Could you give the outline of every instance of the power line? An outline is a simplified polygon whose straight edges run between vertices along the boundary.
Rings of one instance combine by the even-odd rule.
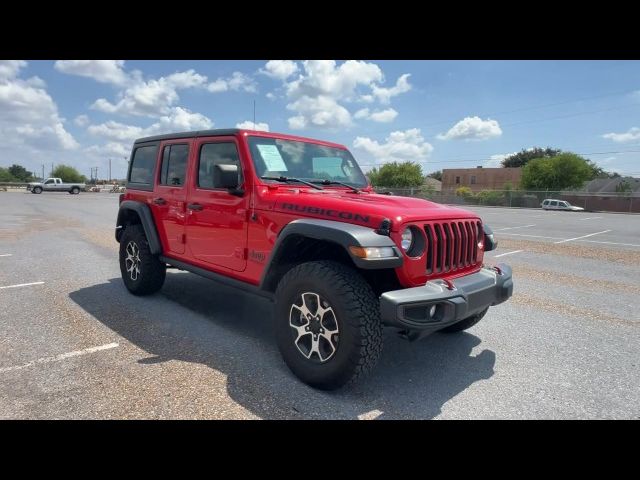
[[[468,160],[456,159],[446,160],[432,159],[422,162],[417,163],[427,163],[425,162],[434,163],[467,163],[482,162],[491,160],[491,158],[482,158],[480,159],[466,159]],[[624,151],[616,151],[596,152],[582,153],[578,152],[577,155],[605,155],[610,154],[633,153],[640,153],[640,150],[626,150]],[[377,166],[383,164],[363,164],[359,163],[360,166]]]

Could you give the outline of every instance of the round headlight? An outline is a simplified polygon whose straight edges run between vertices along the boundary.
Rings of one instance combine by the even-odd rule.
[[[402,232],[401,237],[401,246],[404,251],[408,251],[411,247],[413,243],[413,234],[410,228],[407,228]]]

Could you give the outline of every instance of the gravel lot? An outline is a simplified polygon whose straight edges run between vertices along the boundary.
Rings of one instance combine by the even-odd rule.
[[[602,213],[474,208],[495,231],[500,249],[487,255],[487,261],[512,264],[516,288],[511,301],[491,309],[485,319],[466,333],[455,335],[436,334],[411,344],[388,331],[382,359],[371,376],[351,388],[329,393],[316,391],[297,381],[282,362],[271,331],[271,304],[188,273],[170,270],[161,293],[141,299],[130,295],[121,283],[113,230],[118,204],[117,194],[33,194],[0,192],[0,418],[329,418],[352,419],[513,418],[640,418],[640,216]]]

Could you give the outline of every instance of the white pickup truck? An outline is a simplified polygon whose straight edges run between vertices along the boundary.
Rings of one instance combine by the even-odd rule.
[[[79,192],[85,190],[86,185],[83,183],[64,183],[61,178],[48,178],[43,182],[32,182],[27,185],[27,190],[35,194],[39,194],[45,191],[65,191],[71,194],[79,194]]]

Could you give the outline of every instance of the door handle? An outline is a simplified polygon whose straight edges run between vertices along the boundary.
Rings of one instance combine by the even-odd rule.
[[[158,205],[162,205],[166,204],[166,200],[162,198],[155,198],[154,200],[153,198],[153,203]]]
[[[202,205],[197,203],[192,203],[194,204],[188,204],[187,208],[193,210],[199,210],[197,211],[203,210],[203,206]]]

